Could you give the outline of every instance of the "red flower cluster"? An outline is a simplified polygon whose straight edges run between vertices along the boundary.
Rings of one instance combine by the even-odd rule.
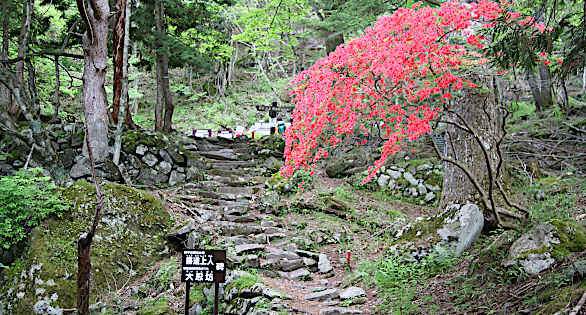
[[[292,126],[286,130],[285,165],[280,173],[289,178],[298,168],[311,168],[312,163],[328,155],[328,150],[339,144],[341,138],[359,133],[367,135],[372,126],[379,127],[385,140],[381,156],[370,169],[370,175],[363,180],[369,181],[390,155],[400,151],[407,141],[412,141],[430,131],[430,122],[438,116],[439,108],[431,102],[445,101],[453,97],[453,93],[464,88],[475,88],[475,84],[459,74],[457,70],[469,64],[486,62],[481,50],[485,39],[474,32],[482,28],[493,27],[496,19],[502,16],[509,21],[513,20],[520,21],[520,16],[506,11],[507,5],[485,0],[467,5],[448,1],[437,8],[424,7],[419,3],[410,8],[399,9],[389,16],[382,17],[359,38],[340,46],[328,56],[318,61],[310,68],[296,76],[293,83],[296,87],[291,94],[295,107]],[[365,144],[366,140],[357,140],[357,145]]]

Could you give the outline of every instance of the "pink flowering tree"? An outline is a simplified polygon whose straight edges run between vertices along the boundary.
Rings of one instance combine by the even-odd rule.
[[[298,168],[311,169],[316,161],[327,156],[329,150],[337,146],[344,139],[352,138],[356,132],[368,135],[373,125],[381,129],[384,142],[381,156],[369,169],[369,174],[363,182],[369,181],[388,158],[409,143],[430,132],[434,122],[444,121],[454,128],[452,136],[466,130],[472,144],[482,138],[481,130],[498,134],[502,128],[497,122],[498,110],[492,114],[496,117],[481,117],[479,122],[490,120],[493,125],[475,130],[465,112],[477,112],[471,107],[482,107],[482,101],[487,99],[487,92],[476,98],[477,104],[465,104],[462,99],[476,99],[469,94],[492,89],[485,84],[498,74],[488,66],[490,59],[483,52],[488,40],[482,35],[499,23],[514,23],[534,28],[541,26],[507,10],[507,6],[489,0],[470,4],[447,2],[436,8],[422,7],[420,3],[410,8],[399,9],[389,16],[382,17],[360,37],[338,47],[335,51],[295,77],[293,84],[292,101],[295,105],[292,125],[286,132],[285,165],[281,171],[284,176],[291,176]],[[460,201],[478,199],[498,218],[495,202],[490,202],[497,185],[491,185],[492,179],[475,178],[465,160],[456,160],[438,151],[441,159],[455,168],[471,188],[471,193]],[[485,166],[496,176],[503,159],[497,161],[499,152],[484,152],[489,156]],[[496,145],[504,137],[501,132],[490,141]],[[487,76],[478,76],[477,72],[484,72]],[[486,185],[490,186],[490,193],[486,191]],[[355,144],[364,145],[364,141]]]

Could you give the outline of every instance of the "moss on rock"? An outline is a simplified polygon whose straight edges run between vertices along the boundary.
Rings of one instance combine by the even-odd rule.
[[[64,191],[62,195],[74,205],[59,218],[52,218],[33,231],[29,248],[2,276],[0,299],[4,304],[4,310],[11,314],[33,314],[33,305],[41,300],[48,300],[53,307],[66,308],[74,308],[76,300],[77,247],[76,242],[79,235],[86,231],[91,223],[96,205],[94,185],[84,181],[80,181]],[[161,201],[149,193],[118,184],[107,183],[102,185],[105,199],[105,203],[99,227],[92,248],[92,281],[91,285],[92,303],[99,299],[100,295],[109,291],[118,289],[127,281],[132,282],[144,273],[147,267],[159,259],[162,254],[166,250],[165,235],[169,226],[170,218]]]
[[[156,149],[155,153],[156,152],[161,149],[165,149],[169,142],[168,138],[164,135],[160,133],[148,133],[143,131],[137,130],[131,130],[123,134],[122,141],[122,148],[124,152],[134,153],[138,145],[144,145],[150,149]]]

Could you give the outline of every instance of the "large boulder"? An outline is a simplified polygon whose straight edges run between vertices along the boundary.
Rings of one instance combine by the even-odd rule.
[[[433,217],[417,220],[412,224],[407,225],[404,229],[398,231],[396,235],[397,239],[393,243],[394,248],[409,252],[413,250],[422,251],[414,256],[423,256],[427,254],[431,248],[438,246],[447,249],[454,254],[459,256],[473,244],[478,238],[484,226],[484,220],[483,213],[476,204],[467,204],[462,206],[454,204],[449,206],[441,213]]]
[[[456,256],[459,256],[473,244],[478,238],[482,231],[484,224],[484,217],[482,212],[476,204],[466,204],[454,213],[454,215],[448,216],[444,219],[445,225],[436,232],[441,236],[442,240],[447,241],[452,239],[457,240],[455,248],[455,252]]]
[[[96,196],[93,184],[81,180],[62,192],[62,196],[71,202],[71,209],[63,213],[61,217],[52,217],[32,232],[29,249],[2,274],[0,286],[0,309],[9,314],[48,314],[48,309],[57,314],[63,309],[74,309],[76,305],[77,238],[91,226],[96,204]],[[102,185],[105,201],[101,219],[92,247],[92,271],[91,296],[96,297],[98,293],[110,291],[113,277],[125,282],[132,283],[143,275],[145,271],[168,250],[164,239],[168,226],[169,216],[160,200],[149,193],[117,184],[108,183]]]
[[[511,245],[508,256],[504,263],[505,266],[518,265],[522,266],[525,271],[530,274],[536,274],[550,267],[556,260],[564,257],[571,252],[581,252],[586,250],[586,231],[583,227],[571,222],[566,222],[558,220],[554,220],[540,224],[524,234]]]

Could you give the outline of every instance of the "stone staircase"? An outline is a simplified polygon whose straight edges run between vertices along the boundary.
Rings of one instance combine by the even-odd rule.
[[[266,170],[261,165],[259,157],[253,153],[254,142],[237,142],[221,139],[212,141],[197,141],[198,154],[207,158],[205,179],[196,183],[188,183],[168,190],[168,200],[176,200],[175,205],[187,214],[187,224],[167,236],[178,250],[186,248],[202,248],[213,246],[227,249],[228,270],[232,270],[225,285],[246,274],[242,269],[256,269],[263,282],[239,291],[223,293],[224,300],[227,304],[224,314],[335,314],[364,314],[359,310],[337,306],[344,295],[337,287],[341,283],[330,283],[326,278],[333,275],[333,268],[327,255],[298,249],[292,240],[296,233],[295,229],[279,222],[278,218],[271,214],[261,212],[259,196],[264,188]],[[191,309],[195,315],[202,307],[197,305]],[[365,291],[361,291],[349,298],[359,297]]]

